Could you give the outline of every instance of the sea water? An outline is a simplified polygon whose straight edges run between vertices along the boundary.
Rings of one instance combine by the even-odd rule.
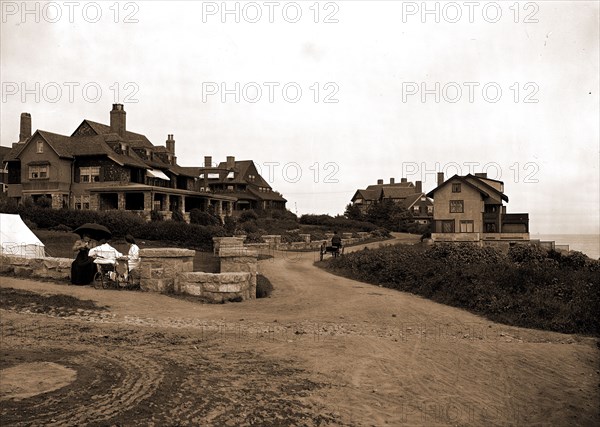
[[[582,252],[592,259],[598,259],[600,256],[600,235],[596,234],[532,234],[530,234],[530,239],[538,239],[544,241],[555,241],[555,244],[560,245],[568,245],[570,250]]]

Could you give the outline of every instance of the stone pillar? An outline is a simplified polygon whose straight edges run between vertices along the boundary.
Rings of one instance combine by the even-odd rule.
[[[300,237],[303,238],[305,243],[310,243],[311,239],[311,235],[309,234],[299,234]]]
[[[178,273],[193,271],[193,260],[195,255],[195,251],[186,249],[170,248],[153,248],[140,250],[140,286],[142,290],[146,291],[166,293],[173,292],[175,279]]]
[[[170,211],[170,200],[169,195],[165,194],[166,195],[162,195],[163,199],[163,211]]]
[[[256,281],[258,262],[258,254],[256,250],[245,248],[225,248],[221,247],[219,251],[220,262],[221,266],[220,271],[221,273],[242,272],[247,272],[251,274],[250,285],[248,292],[247,299],[256,299]]]
[[[118,198],[118,209],[121,210],[125,210],[126,204],[125,198],[125,194],[123,192],[119,192],[118,194],[117,192]]]
[[[183,196],[180,196],[180,209],[179,209],[182,214],[186,213],[185,212],[185,196],[181,195]]]
[[[147,211],[151,211],[153,208],[152,192],[144,192],[144,210]]]
[[[61,193],[53,193],[51,196],[51,207],[54,209],[59,209],[63,207],[63,197]]]

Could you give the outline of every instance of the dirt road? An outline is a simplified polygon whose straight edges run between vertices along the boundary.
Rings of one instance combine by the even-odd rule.
[[[274,258],[259,262],[259,269],[276,287],[271,298],[223,305],[203,305],[169,296],[135,292],[109,291],[0,277],[3,286],[39,293],[60,293],[95,302],[106,309],[52,310],[36,315],[34,306],[17,306],[2,310],[2,392],[0,398],[2,425],[274,425],[365,425],[600,425],[599,350],[595,339],[503,326],[465,312],[411,295],[334,276],[312,265],[316,258],[314,253],[276,253]],[[46,392],[18,400],[18,367],[30,362]],[[55,375],[58,389],[47,384]]]

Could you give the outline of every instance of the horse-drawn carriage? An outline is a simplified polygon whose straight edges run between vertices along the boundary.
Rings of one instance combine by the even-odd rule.
[[[322,261],[324,257],[325,254],[330,253],[333,257],[337,257],[341,255],[343,255],[344,248],[341,244],[337,245],[335,245],[327,246],[326,243],[323,243],[320,249],[320,260]]]

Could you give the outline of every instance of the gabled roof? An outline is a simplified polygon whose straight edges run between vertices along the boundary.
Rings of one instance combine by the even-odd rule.
[[[1,146],[0,147],[0,164],[3,162],[8,153],[12,150],[11,147]]]
[[[378,191],[376,190],[358,189],[352,198],[351,200],[353,203],[356,199],[361,198],[364,200],[374,201],[379,200],[380,190]]]
[[[88,125],[99,135],[113,134],[118,138],[126,142],[132,147],[155,148],[145,135],[129,131],[125,131],[125,134],[122,138],[111,130],[110,126],[89,120],[85,119],[78,127],[75,131],[72,136],[75,134],[84,123]]]
[[[455,175],[450,178],[432,190],[428,194],[427,192],[427,197],[435,198],[434,193],[450,183],[457,180],[474,189],[480,193],[484,198],[489,198],[492,194],[507,202],[508,202],[508,197],[503,193],[497,190],[481,180],[477,177],[473,175],[469,174],[470,175],[464,176]],[[465,178],[472,178],[472,180],[468,180]]]
[[[409,209],[415,205],[421,198],[425,196],[424,193],[415,193],[410,195],[403,200],[402,205],[405,209]],[[425,202],[428,206],[433,204],[430,199],[427,198]]]
[[[261,192],[249,187],[248,190],[250,193],[254,195],[257,199],[262,200],[278,201],[287,202],[287,200],[279,193],[271,191],[269,192]]]
[[[224,171],[220,173],[219,181],[225,183],[229,183],[233,184],[237,183],[244,184],[249,184],[261,187],[271,188],[271,187],[258,172],[255,181],[250,181],[246,180],[246,176],[250,167],[252,166],[256,169],[252,160],[245,160],[241,161],[235,161],[233,170],[235,173],[233,179],[228,179],[227,176],[229,172],[226,162],[221,162],[216,168]]]
[[[385,199],[404,199],[409,196],[415,194],[415,187],[383,187],[381,191],[382,191],[381,197]]]

